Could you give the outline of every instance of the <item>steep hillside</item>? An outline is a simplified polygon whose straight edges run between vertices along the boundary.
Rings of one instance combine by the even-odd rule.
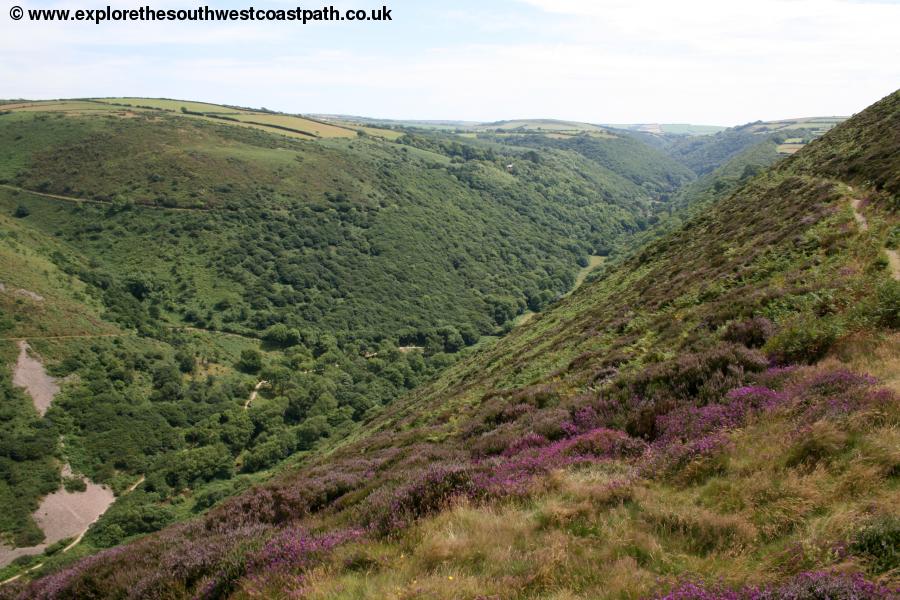
[[[643,143],[629,137],[608,132],[581,132],[574,134],[548,134],[540,132],[519,133],[513,128],[510,133],[479,134],[480,138],[498,140],[508,144],[539,149],[554,148],[576,153],[640,186],[660,200],[666,200],[671,193],[693,178],[691,171],[663,153]]]
[[[728,196],[747,181],[784,157],[778,151],[777,141],[769,138],[765,138],[750,145],[713,170],[680,187],[653,218],[654,226],[633,236],[626,240],[614,260],[625,260],[632,251],[680,227],[687,221],[706,210],[715,202]]]
[[[640,129],[628,129],[626,134],[668,154],[670,158],[686,166],[699,177],[707,176],[715,170],[740,158],[743,153],[753,150],[757,146],[766,146],[774,141],[779,157],[792,154],[845,119],[844,117],[818,117],[777,121],[759,121],[725,129],[705,135],[690,135],[664,131],[652,132]]]
[[[219,504],[197,519],[68,565],[69,557],[49,560],[35,583],[17,581],[0,589],[0,598],[48,597],[575,598],[668,596],[672,598],[896,598],[898,582],[900,371],[900,273],[895,268],[900,186],[900,91],[847,121],[774,168],[749,179],[730,196],[608,271],[498,342],[449,368],[438,380],[398,400],[348,438],[296,459],[296,464],[268,483]]]

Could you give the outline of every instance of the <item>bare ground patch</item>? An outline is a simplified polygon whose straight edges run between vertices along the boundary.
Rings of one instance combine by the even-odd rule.
[[[13,373],[13,385],[24,388],[32,398],[35,408],[42,417],[51,405],[53,399],[60,389],[56,379],[46,373],[42,362],[29,354],[29,344],[23,340],[18,340],[18,346],[20,351]]]

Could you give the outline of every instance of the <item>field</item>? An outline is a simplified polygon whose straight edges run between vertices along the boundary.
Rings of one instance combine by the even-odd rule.
[[[107,114],[111,116],[126,117],[161,112],[240,127],[245,127],[292,138],[306,140],[336,138],[355,138],[361,128],[369,135],[395,139],[400,135],[393,131],[371,127],[362,128],[348,124],[332,124],[299,116],[198,102],[167,99],[129,98],[101,98],[95,99],[2,103],[0,110],[18,112],[60,113],[74,115]]]
[[[803,142],[787,143],[777,145],[777,149],[780,154],[784,154],[789,155],[795,153],[805,145]]]

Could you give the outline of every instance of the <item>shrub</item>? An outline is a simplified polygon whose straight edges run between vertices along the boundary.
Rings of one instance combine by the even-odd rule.
[[[471,467],[439,465],[430,467],[426,472],[411,483],[400,488],[393,493],[393,498],[386,502],[381,498],[375,498],[373,503],[374,513],[369,519],[376,531],[383,535],[387,535],[417,519],[446,508],[453,499],[459,497],[476,497],[479,491],[474,478],[475,471]]]
[[[795,363],[802,363],[811,364],[824,357],[842,331],[841,327],[834,319],[824,318],[819,318],[809,315],[804,315],[787,324],[767,342],[764,348],[775,362],[780,364]]]
[[[543,436],[536,433],[529,433],[521,437],[520,437],[506,447],[506,449],[502,452],[504,456],[513,456],[523,451],[530,449],[544,446],[549,444],[549,440]]]
[[[86,483],[82,477],[66,477],[63,481],[63,485],[65,490],[71,493],[78,492],[82,492],[86,491],[87,487]]]
[[[300,342],[300,332],[296,329],[290,328],[283,324],[279,323],[271,326],[263,334],[263,339],[273,344],[284,347],[294,346]]]
[[[764,317],[756,317],[746,320],[729,324],[722,336],[724,340],[745,345],[751,348],[758,348],[762,347],[774,332],[774,326],[770,320]]]
[[[713,474],[724,470],[727,458],[725,451],[729,443],[729,437],[723,432],[715,432],[698,438],[685,441],[677,440],[660,440],[652,445],[640,464],[640,471],[647,477],[663,479],[679,479],[687,483],[693,483]],[[679,477],[684,470],[684,477]]]
[[[872,572],[879,574],[897,569],[900,564],[900,519],[895,515],[885,515],[870,522],[855,535],[850,546],[853,552],[864,556]]]
[[[900,282],[892,279],[884,282],[877,287],[874,297],[874,304],[873,311],[877,324],[881,326],[895,329],[900,328]]]
[[[30,210],[27,206],[23,204],[19,204],[13,212],[13,216],[16,218],[24,218],[30,215]]]
[[[73,540],[73,538],[69,537],[60,540],[46,547],[43,554],[47,556],[51,556],[57,553],[69,545]]]
[[[88,538],[91,543],[99,547],[110,547],[118,544],[130,536],[158,531],[174,521],[176,517],[173,509],[168,506],[152,505],[136,505],[133,498],[129,497],[128,501],[121,506],[114,506],[91,528]]]
[[[648,446],[643,441],[629,436],[625,433],[617,430],[598,428],[580,435],[572,439],[566,451],[568,455],[619,458],[640,456]]]
[[[685,354],[677,358],[651,365],[639,373],[621,378],[608,390],[598,406],[599,421],[606,426],[623,429],[633,436],[652,440],[658,436],[657,418],[684,403],[705,404],[718,401],[730,390],[744,384],[747,373],[763,371],[767,364],[764,356],[754,350],[731,343],[724,343],[704,352]]]
[[[237,364],[237,368],[247,373],[257,373],[262,367],[262,355],[258,350],[248,349],[242,351],[239,360]]]

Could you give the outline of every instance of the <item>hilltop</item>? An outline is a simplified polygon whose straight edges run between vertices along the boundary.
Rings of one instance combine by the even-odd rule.
[[[799,597],[886,598],[897,594],[898,471],[900,282],[895,268],[900,190],[900,99],[899,91],[842,123],[786,160],[747,178],[701,213],[604,269],[598,276],[493,344],[483,346],[361,424],[350,436],[318,446],[270,481],[226,500],[195,519],[66,566],[64,559],[44,567],[45,578],[0,588],[1,597],[125,596],[203,597],[418,598],[652,597],[672,592],[671,598]],[[691,157],[698,171],[719,168],[705,151]]]

